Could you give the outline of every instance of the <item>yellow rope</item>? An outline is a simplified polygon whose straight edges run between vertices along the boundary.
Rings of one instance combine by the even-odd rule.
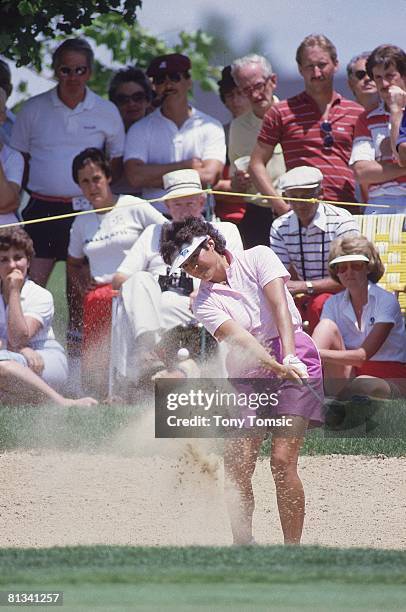
[[[365,207],[369,205],[364,203],[333,201],[323,199],[311,198],[298,198],[257,194],[251,194],[235,192],[227,192],[208,189],[200,191],[203,194],[224,195],[236,197],[240,197],[254,199],[281,199],[291,201],[295,201],[306,202],[312,204],[319,202],[329,203],[334,205],[357,206]],[[89,210],[79,211],[48,217],[24,221],[5,224],[0,224],[0,228],[4,228],[22,226],[33,224],[53,221],[75,217],[83,215],[92,214],[96,212],[101,213],[111,211],[115,206],[115,204],[111,206],[98,209],[93,208]],[[182,197],[188,197],[188,194],[181,195],[166,196],[165,200],[178,199]],[[163,201],[162,197],[146,200],[142,202],[147,202],[151,204]],[[120,208],[135,206],[141,202],[134,203],[120,204]],[[389,205],[380,205],[374,204],[374,208],[389,208]]]

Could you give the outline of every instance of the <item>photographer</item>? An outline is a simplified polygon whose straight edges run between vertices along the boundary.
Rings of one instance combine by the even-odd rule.
[[[117,320],[113,330],[115,350],[115,366],[122,375],[129,377],[135,382],[164,368],[165,364],[160,360],[154,350],[162,332],[183,324],[187,324],[195,320],[189,307],[193,292],[189,295],[185,287],[186,277],[180,276],[173,278],[158,278],[167,276],[167,268],[160,255],[159,248],[162,225],[151,225],[146,228],[119,267],[113,278],[112,285],[114,289],[121,289],[121,297],[117,310]],[[194,170],[179,170],[164,175],[163,180],[166,191],[164,200],[169,213],[174,221],[181,221],[189,217],[201,217],[206,198],[204,194],[198,172]],[[217,222],[213,224],[221,230],[231,248],[238,250],[242,250],[242,242],[236,225],[225,222]]]

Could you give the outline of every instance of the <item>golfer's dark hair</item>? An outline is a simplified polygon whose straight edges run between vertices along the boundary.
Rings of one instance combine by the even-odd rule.
[[[110,83],[108,94],[110,100],[114,103],[116,103],[116,96],[118,87],[123,83],[132,82],[139,84],[143,89],[148,101],[150,102],[154,96],[151,84],[148,78],[140,68],[129,66],[124,69],[122,69],[115,73]]]
[[[5,251],[13,247],[24,251],[29,261],[35,255],[32,238],[20,227],[11,227],[0,229],[0,251]]]
[[[215,250],[221,255],[225,253],[226,247],[226,242],[223,236],[210,223],[205,221],[203,218],[189,217],[186,220],[169,224],[163,224],[162,229],[160,243],[160,252],[162,257],[166,264],[171,265],[175,257],[178,253],[183,245],[191,242],[194,237],[209,235],[215,243]]]
[[[373,68],[379,65],[383,65],[386,70],[390,65],[394,65],[402,77],[406,77],[406,54],[400,47],[388,44],[384,44],[377,47],[372,51],[368,58],[366,65],[366,70],[370,78],[373,79]]]
[[[87,148],[80,153],[73,159],[72,166],[72,176],[75,183],[79,184],[78,174],[80,170],[84,168],[87,164],[92,163],[100,167],[105,176],[109,178],[112,176],[110,164],[105,155],[99,148]]]

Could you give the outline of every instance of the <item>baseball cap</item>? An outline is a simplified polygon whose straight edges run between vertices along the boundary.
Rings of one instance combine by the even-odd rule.
[[[323,173],[317,168],[309,166],[300,166],[290,170],[280,177],[278,185],[281,191],[285,191],[289,189],[299,188],[310,189],[318,187],[321,183],[323,179]]]
[[[156,57],[151,62],[146,72],[149,77],[155,77],[161,74],[165,74],[178,72],[182,73],[191,70],[191,60],[186,56],[178,53],[174,53]]]
[[[200,245],[211,237],[207,235],[201,236],[195,236],[190,243],[184,243],[173,260],[172,265],[170,270],[170,274],[183,265],[193,254]]]
[[[196,170],[190,169],[179,170],[170,172],[163,175],[163,185],[166,192],[165,196],[163,196],[163,200],[180,196],[193,195],[201,194],[203,191],[200,176]]]
[[[369,262],[369,258],[362,254],[358,254],[354,253],[355,254],[351,254],[339,256],[335,258],[331,261],[330,260],[329,265],[333,265],[344,262],[357,261],[365,262]]]

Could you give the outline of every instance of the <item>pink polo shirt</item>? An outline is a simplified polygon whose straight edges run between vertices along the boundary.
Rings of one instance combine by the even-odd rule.
[[[272,316],[270,305],[262,290],[265,285],[277,278],[283,278],[285,282],[290,279],[290,274],[275,253],[270,248],[260,245],[232,256],[228,253],[231,262],[227,272],[228,285],[202,281],[194,305],[194,315],[206,328],[213,335],[220,325],[230,319],[235,321],[255,336],[263,340],[279,337],[277,328]],[[288,305],[294,327],[300,327],[302,322],[301,317],[288,290],[285,285],[285,292]]]

